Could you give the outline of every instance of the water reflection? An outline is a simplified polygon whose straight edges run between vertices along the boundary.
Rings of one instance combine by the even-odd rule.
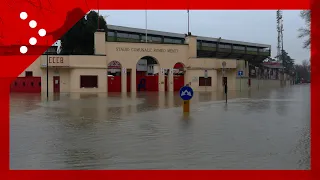
[[[310,165],[310,111],[309,86],[295,86],[288,89],[282,89],[234,92],[230,91],[228,95],[229,101],[225,104],[224,93],[195,93],[194,97],[191,102],[191,111],[188,115],[182,113],[182,101],[177,92],[157,92],[94,94],[63,94],[58,96],[50,95],[50,102],[38,95],[11,94],[10,167],[14,169],[178,169],[308,169]]]
[[[103,157],[99,155],[92,151],[92,149],[85,148],[83,149],[77,148],[79,149],[69,149],[65,151],[64,150],[65,162],[66,166],[65,169],[73,170],[71,169],[87,169],[88,167],[91,169],[95,168],[96,164],[98,164],[100,159]]]

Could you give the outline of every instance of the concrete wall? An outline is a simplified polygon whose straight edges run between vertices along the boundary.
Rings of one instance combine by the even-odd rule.
[[[37,77],[41,77],[42,73],[41,74],[40,63],[41,61],[39,59],[39,58],[33,62],[27,69],[24,69],[26,70],[22,72],[21,73],[18,77],[25,77],[25,72],[26,71],[31,71],[33,72],[33,76]]]
[[[208,77],[211,77],[211,82],[212,86],[199,86],[199,77],[204,77],[204,70],[188,70],[185,77],[186,77],[187,81],[185,80],[186,83],[191,83],[190,87],[191,86],[195,91],[206,91],[204,92],[212,91],[216,91],[217,77],[217,71],[215,70],[208,70]]]
[[[49,89],[48,90],[50,93],[53,92],[53,77],[55,76],[59,76],[60,78],[60,91],[61,93],[65,93],[70,92],[70,85],[71,87],[70,80],[71,82],[70,75],[70,70],[68,69],[49,69],[48,74],[49,81],[48,86]],[[46,92],[47,90],[47,74],[46,69],[42,69],[41,72],[41,90],[42,92]]]
[[[159,69],[172,69],[176,63],[181,63],[185,65],[188,63],[188,45],[161,44],[141,43],[112,42],[106,42],[106,55],[107,64],[112,61],[117,61],[121,63],[122,68],[131,69],[131,92],[136,92],[136,65],[139,60],[147,56],[151,57],[156,60],[159,65]],[[159,91],[165,91],[165,85],[164,83],[165,79],[164,74],[159,73]],[[123,92],[126,92],[126,74],[122,74],[122,88]],[[173,77],[172,75],[168,77],[169,91],[173,91]]]
[[[225,71],[225,77],[227,77],[228,89],[229,91],[233,91],[236,90],[236,81],[237,71],[234,69],[230,69]],[[217,91],[224,91],[224,87],[222,83],[223,75],[222,70],[220,69],[217,74],[218,74],[217,83]]]
[[[86,68],[84,69],[72,69],[70,72],[70,92],[92,92],[94,93],[107,92],[107,79],[106,70],[104,69],[92,69]],[[80,88],[80,76],[82,75],[94,75],[98,76],[98,88]]]
[[[278,88],[282,87],[281,82],[280,80],[262,79],[257,79],[251,78],[251,90],[258,89],[265,89],[274,88]],[[248,90],[248,78],[236,78],[236,86],[235,90],[240,91],[244,90]],[[285,82],[285,86],[290,86],[291,84],[289,80]]]
[[[49,65],[48,76],[49,80],[48,87],[49,92],[53,92],[53,76],[60,76],[60,92],[64,93],[71,92],[106,92],[107,81],[106,66],[105,56],[53,56],[51,55],[47,57],[43,55],[38,58],[33,64],[26,69],[26,71],[33,71],[33,76],[41,76],[41,85],[42,92],[47,92],[47,74],[46,70],[47,58],[50,60],[48,64]],[[98,75],[98,88],[80,88],[80,75]],[[23,78],[24,73],[20,74]]]
[[[107,60],[108,63],[112,61],[119,61],[123,67],[128,68],[135,68],[138,61],[142,58],[148,56],[153,57],[157,61],[161,68],[173,68],[176,63],[180,62],[187,65],[188,55],[188,45],[180,45],[162,44],[140,43],[113,42],[106,42],[106,46]]]

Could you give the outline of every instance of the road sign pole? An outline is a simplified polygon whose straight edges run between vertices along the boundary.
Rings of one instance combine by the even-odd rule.
[[[240,93],[241,91],[241,81],[242,77],[240,77]]]
[[[222,63],[223,79],[225,81],[224,84],[225,97],[226,99],[225,98],[227,104],[227,95],[228,91],[227,87],[228,89],[227,84],[227,78],[225,76],[225,71],[226,63],[224,60]]]
[[[204,73],[205,83],[205,92],[207,92],[207,83],[208,73],[206,69]]]
[[[227,89],[227,85],[225,86],[226,90],[226,95],[225,93],[226,99],[226,103],[227,105],[228,96]]]
[[[185,113],[189,113],[190,111],[190,102],[191,101],[187,100],[183,102],[183,112]]]
[[[240,93],[241,91],[242,86],[241,82],[243,75],[243,71],[241,70],[239,71],[238,72],[238,77],[240,77]]]
[[[188,84],[186,85],[181,88],[179,93],[181,98],[183,101],[183,113],[189,113],[190,111],[190,100],[192,99],[193,95],[193,90]]]

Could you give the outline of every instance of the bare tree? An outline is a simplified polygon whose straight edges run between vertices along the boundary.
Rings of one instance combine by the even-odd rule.
[[[301,38],[306,38],[305,42],[304,40],[303,48],[310,49],[311,37],[311,31],[310,27],[311,21],[311,10],[304,10],[300,12],[300,16],[303,20],[304,18],[305,23],[305,27],[298,29],[299,33],[298,37]]]
[[[302,62],[302,66],[305,67],[309,67],[310,66],[310,62],[307,60],[303,60]]]

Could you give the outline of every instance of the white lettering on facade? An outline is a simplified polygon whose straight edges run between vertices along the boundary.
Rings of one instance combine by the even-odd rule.
[[[127,52],[131,51],[132,52],[151,52],[164,53],[168,52],[166,53],[178,53],[178,49],[174,49],[170,48],[167,49],[163,48],[137,48],[121,47],[116,47],[116,51]]]

